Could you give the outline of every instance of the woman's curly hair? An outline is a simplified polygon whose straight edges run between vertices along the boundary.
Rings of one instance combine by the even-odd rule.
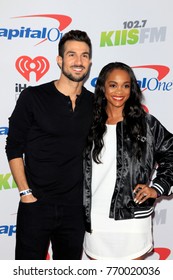
[[[106,112],[106,108],[107,102],[105,98],[105,82],[110,72],[116,69],[120,69],[125,71],[129,74],[131,82],[130,95],[129,99],[127,100],[123,109],[123,120],[126,134],[130,139],[132,143],[132,151],[137,157],[141,157],[143,143],[139,140],[141,136],[146,135],[146,126],[144,120],[144,115],[146,114],[141,103],[143,98],[142,93],[138,84],[134,73],[132,69],[127,65],[121,62],[113,62],[104,66],[100,72],[97,80],[95,89],[94,98],[94,104],[93,121],[89,136],[88,137],[88,147],[91,151],[92,148],[92,154],[93,158],[96,163],[101,163],[99,156],[102,149],[104,145],[103,137],[106,130],[106,122],[108,117]]]

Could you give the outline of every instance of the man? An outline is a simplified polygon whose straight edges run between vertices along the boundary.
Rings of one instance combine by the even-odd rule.
[[[83,84],[86,77],[88,75],[91,63],[91,42],[88,36],[85,32],[77,30],[71,30],[62,37],[59,44],[59,54],[57,58],[57,63],[61,70],[60,78],[58,80],[37,86],[27,88],[21,93],[14,110],[9,120],[9,133],[7,138],[6,151],[11,171],[18,187],[21,199],[19,203],[17,218],[17,223],[15,260],[38,259],[40,260],[45,259],[50,241],[52,246],[53,259],[70,260],[76,260],[81,258],[83,239],[85,229],[84,225],[83,196],[83,167],[82,169],[83,152],[90,127],[92,116],[92,104],[93,94],[84,88]]]

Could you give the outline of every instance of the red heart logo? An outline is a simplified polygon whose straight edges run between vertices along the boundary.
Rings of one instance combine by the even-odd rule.
[[[50,67],[49,61],[44,57],[42,56],[38,56],[33,59],[27,56],[20,56],[16,61],[16,65],[15,63],[16,68],[21,75],[28,81],[29,81],[30,73],[33,72],[35,73],[36,77],[36,81],[37,81],[43,77],[48,71]]]

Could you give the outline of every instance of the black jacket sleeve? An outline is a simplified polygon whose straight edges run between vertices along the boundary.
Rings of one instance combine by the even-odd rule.
[[[151,127],[152,127],[153,138],[155,142],[155,157],[157,164],[156,172],[156,176],[153,180],[153,186],[156,190],[159,196],[160,195],[169,195],[173,193],[173,134],[168,131],[156,118],[152,116],[152,118],[153,118]]]

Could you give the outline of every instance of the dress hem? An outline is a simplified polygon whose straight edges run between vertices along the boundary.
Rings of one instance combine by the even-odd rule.
[[[153,244],[151,244],[144,249],[139,252],[136,253],[129,256],[119,257],[113,258],[103,257],[97,256],[91,253],[85,248],[84,249],[85,254],[90,258],[92,258],[96,260],[130,260],[138,258],[142,256],[147,253],[151,252],[153,248]]]

